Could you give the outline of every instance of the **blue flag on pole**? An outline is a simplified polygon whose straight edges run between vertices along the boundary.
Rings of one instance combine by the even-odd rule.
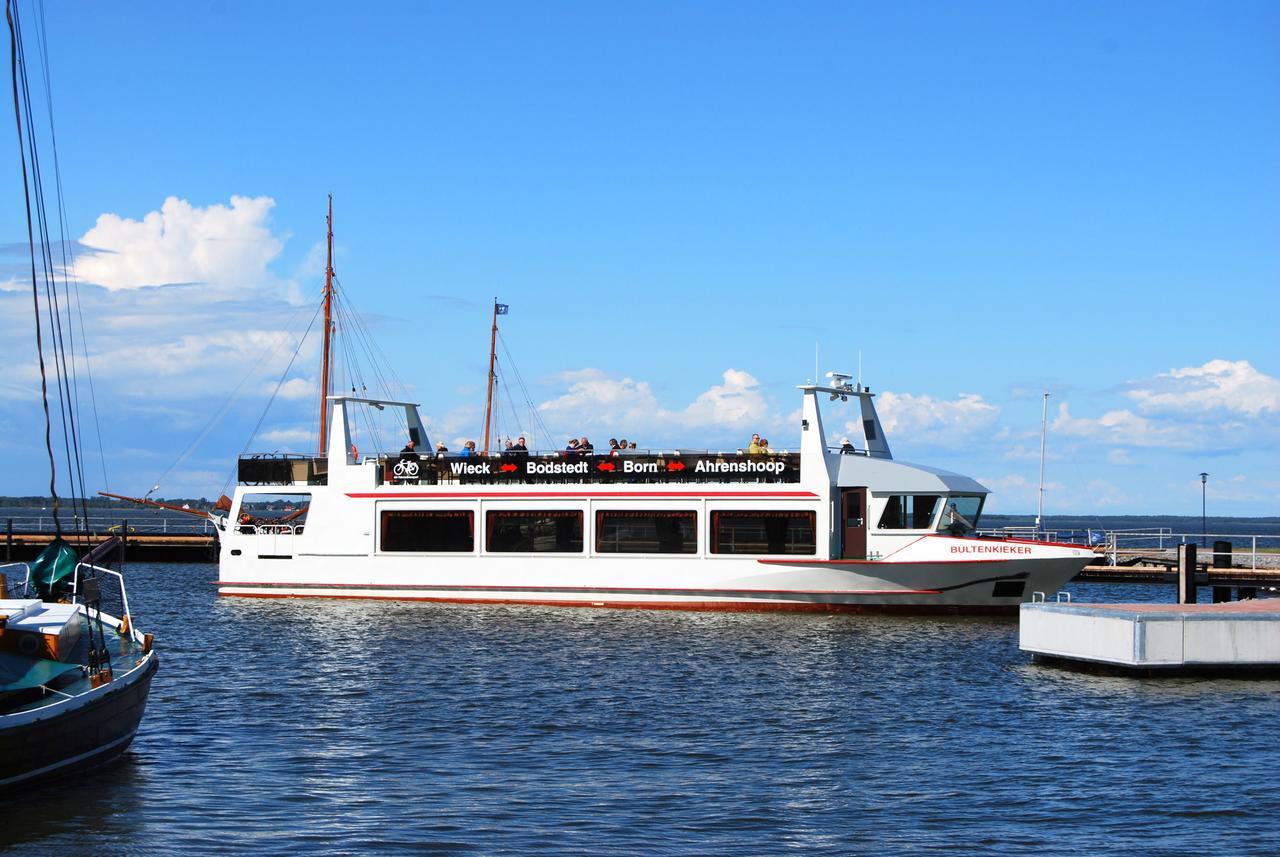
[[[501,315],[508,314],[509,306],[505,304],[498,303],[496,306],[496,314]]]

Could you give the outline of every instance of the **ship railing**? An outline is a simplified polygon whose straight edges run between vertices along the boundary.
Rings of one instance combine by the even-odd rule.
[[[585,454],[567,451],[514,453],[466,456],[450,453],[414,457],[382,453],[376,457],[379,484],[421,485],[426,484],[556,484],[571,483],[604,484],[733,482],[796,483],[800,478],[800,453],[783,452],[758,455],[745,453],[682,449],[669,451],[639,450],[615,454],[600,452]]]
[[[133,642],[143,644],[143,636],[133,626],[123,574],[116,571],[88,563],[77,563],[73,577],[72,595],[74,599],[80,593],[82,577],[81,571],[85,569],[92,570],[99,579],[103,576],[112,578],[116,581],[121,612],[119,617],[112,617],[100,608],[94,609],[85,604],[84,609],[87,616],[94,621],[115,618],[118,622],[115,627],[122,633],[126,633]]]
[[[12,598],[13,590],[9,583],[8,569],[19,568],[23,570],[24,574],[21,592],[25,594],[30,592],[30,565],[25,562],[12,562],[0,564],[0,598]]]
[[[254,535],[300,535],[304,532],[305,524],[283,524],[257,521],[238,524],[239,533]]]

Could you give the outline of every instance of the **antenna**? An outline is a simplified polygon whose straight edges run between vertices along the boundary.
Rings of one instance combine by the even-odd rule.
[[[859,388],[861,388],[863,379],[862,364],[862,351],[859,347],[858,354],[858,370],[857,381]]]
[[[1044,489],[1044,476],[1047,418],[1047,405],[1050,394],[1044,391],[1043,398],[1041,438],[1041,447],[1038,501],[1037,514],[1035,523],[1037,533],[1041,532],[1042,524]]]

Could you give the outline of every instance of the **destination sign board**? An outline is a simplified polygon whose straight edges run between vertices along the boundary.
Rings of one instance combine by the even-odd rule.
[[[387,459],[383,481],[394,484],[451,482],[464,484],[619,483],[770,482],[798,482],[800,478],[800,457],[798,453],[755,455],[727,453],[674,454],[578,455],[532,456],[528,454],[456,457],[448,455],[417,460],[417,468],[406,466],[404,459]]]

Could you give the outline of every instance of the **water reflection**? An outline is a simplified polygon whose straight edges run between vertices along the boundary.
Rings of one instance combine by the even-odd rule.
[[[1159,846],[1194,834],[1203,848],[1242,851],[1276,844],[1258,823],[1280,808],[1267,784],[1278,755],[1269,743],[1225,738],[1251,735],[1275,713],[1280,682],[1136,682],[1039,668],[1017,650],[1017,620],[579,610],[512,606],[472,607],[390,602],[218,599],[207,566],[134,566],[130,588],[140,626],[155,633],[163,660],[141,735],[125,765],[6,803],[0,817],[17,853],[45,853],[108,840],[124,852],[377,852],[430,845],[443,850],[758,853],[794,848],[827,853],[916,850],[1035,851],[1070,850],[1098,854]]]

